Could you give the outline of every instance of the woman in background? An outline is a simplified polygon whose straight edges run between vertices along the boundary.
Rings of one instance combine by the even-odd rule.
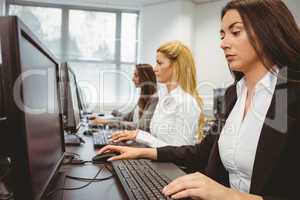
[[[157,92],[157,83],[155,74],[151,65],[147,64],[137,64],[133,76],[132,80],[137,88],[141,90],[139,99],[137,104],[131,112],[123,114],[115,110],[112,114],[121,119],[115,120],[108,120],[101,118],[96,118],[93,122],[94,124],[103,125],[107,124],[114,128],[125,129],[138,129],[146,131],[149,131],[150,122],[151,120],[158,101]]]
[[[198,138],[201,138],[202,134],[202,129],[204,118],[202,114],[201,114],[202,100],[199,95],[197,89],[196,69],[194,59],[190,49],[179,41],[175,41],[164,44],[158,48],[156,57],[157,63],[154,70],[159,82],[165,84],[168,92],[165,96],[159,97],[159,101],[150,124],[150,133],[142,130],[125,131],[117,132],[112,135],[112,141],[115,142],[133,140],[139,143],[152,147],[160,147],[170,145],[176,146],[187,145],[191,145],[196,143]]]

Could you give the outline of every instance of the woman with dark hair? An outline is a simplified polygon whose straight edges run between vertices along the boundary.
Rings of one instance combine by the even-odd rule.
[[[225,95],[227,112],[225,125],[220,135],[212,135],[206,136],[202,143],[192,146],[152,148],[137,149],[128,147],[106,146],[99,152],[113,151],[120,152],[118,156],[110,159],[147,158],[155,160],[172,162],[189,167],[198,172],[177,178],[163,189],[164,194],[175,199],[190,197],[194,199],[209,200],[262,200],[292,200],[299,199],[298,191],[299,187],[300,167],[298,162],[300,149],[299,141],[300,119],[300,31],[292,15],[284,3],[280,0],[234,0],[227,3],[222,11],[221,20],[221,45],[232,73],[237,74],[235,83],[228,89]]]
[[[152,118],[155,109],[158,101],[157,92],[157,83],[155,74],[151,65],[147,64],[137,64],[133,76],[132,81],[134,82],[135,86],[141,88],[140,96],[137,104],[131,112],[123,114],[115,109],[112,113],[113,115],[120,118],[120,120],[108,120],[100,118],[96,118],[92,123],[99,124],[103,124],[101,125],[107,124],[113,127],[123,129],[140,129],[145,131],[149,131],[150,122]]]

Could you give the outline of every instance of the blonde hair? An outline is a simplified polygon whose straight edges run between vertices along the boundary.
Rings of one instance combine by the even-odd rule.
[[[200,114],[197,133],[198,139],[200,142],[204,137],[203,130],[205,119],[203,112],[203,101],[199,94],[197,90],[197,79],[195,62],[192,53],[188,47],[179,41],[171,41],[160,46],[156,51],[164,54],[167,58],[171,60],[172,65],[174,68],[174,76],[176,80],[183,90],[188,93],[195,98],[198,105],[201,109],[201,114]]]

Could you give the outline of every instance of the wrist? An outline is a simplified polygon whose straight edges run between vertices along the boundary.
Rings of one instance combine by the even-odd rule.
[[[142,157],[145,158],[152,160],[157,160],[157,152],[156,148],[142,148]]]

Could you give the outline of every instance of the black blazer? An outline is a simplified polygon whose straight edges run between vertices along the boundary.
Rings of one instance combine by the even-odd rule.
[[[300,192],[298,191],[300,183],[300,164],[299,166],[300,157],[300,83],[288,81],[283,77],[289,77],[286,68],[279,70],[277,83],[267,115],[262,129],[256,153],[250,189],[250,193],[260,195],[266,200],[295,200],[300,199]],[[158,148],[158,161],[163,161],[172,162],[206,174],[206,175],[224,185],[229,187],[229,176],[221,161],[219,153],[218,144],[219,135],[208,135],[201,143],[193,146],[171,147],[170,146]],[[236,92],[236,85],[233,85],[226,90],[226,104],[227,118],[233,107],[237,99]]]

